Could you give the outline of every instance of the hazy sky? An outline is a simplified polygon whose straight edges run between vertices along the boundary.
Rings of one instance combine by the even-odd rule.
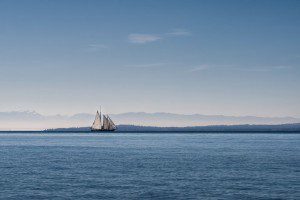
[[[300,117],[300,1],[283,0],[279,1],[242,1],[203,1],[197,0],[177,1],[173,0],[99,1],[76,1],[48,0],[26,1],[0,0],[0,111],[23,110],[35,110],[43,114],[71,114],[81,112],[93,113],[101,104],[109,113],[118,113],[132,111],[213,114],[236,115],[278,116],[289,116]]]

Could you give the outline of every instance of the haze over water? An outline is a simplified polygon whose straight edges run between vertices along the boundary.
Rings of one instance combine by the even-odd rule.
[[[300,134],[158,134],[128,133],[124,134],[60,133],[51,134],[29,133],[9,133],[1,132],[0,137],[0,155],[1,159],[0,168],[0,199],[298,199],[300,195],[300,174],[299,170],[300,162]]]

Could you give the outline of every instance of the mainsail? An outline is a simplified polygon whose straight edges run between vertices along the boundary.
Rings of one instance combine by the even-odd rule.
[[[109,122],[108,118],[104,115],[103,116],[103,129],[105,130],[109,130]]]
[[[117,127],[116,126],[109,116],[107,115],[101,115],[101,111],[100,110],[100,114],[99,114],[98,110],[95,117],[95,119],[91,128],[92,131],[112,131],[116,130]],[[102,119],[104,120],[101,120],[101,116],[102,116]]]

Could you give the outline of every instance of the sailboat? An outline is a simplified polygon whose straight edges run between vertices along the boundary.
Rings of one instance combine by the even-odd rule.
[[[96,132],[110,131],[114,131],[116,130],[116,126],[109,116],[107,115],[103,115],[101,114],[101,110],[100,108],[100,113],[97,111],[94,122],[93,123],[91,129],[91,131]]]

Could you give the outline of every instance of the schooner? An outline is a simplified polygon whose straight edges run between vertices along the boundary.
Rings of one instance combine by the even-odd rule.
[[[114,131],[116,130],[116,126],[109,116],[107,115],[103,115],[101,114],[101,110],[100,108],[100,113],[97,111],[94,122],[93,123],[91,129],[91,131],[95,132],[110,131]]]

